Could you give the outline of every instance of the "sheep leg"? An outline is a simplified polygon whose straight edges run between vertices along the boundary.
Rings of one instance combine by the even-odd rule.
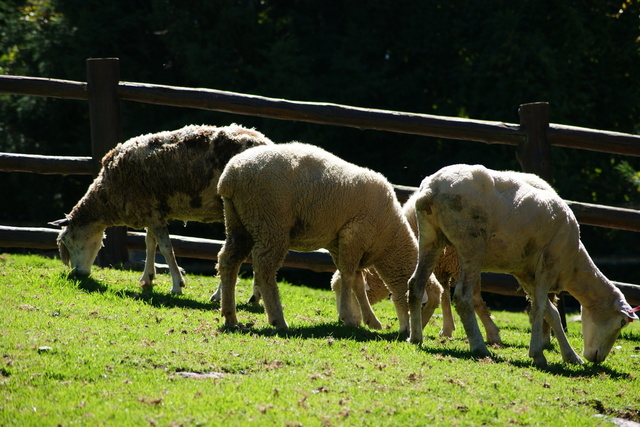
[[[222,314],[225,319],[225,326],[229,327],[233,327],[237,326],[235,291],[236,283],[240,268],[242,264],[251,251],[252,243],[248,236],[240,235],[231,235],[227,234],[227,238],[218,255],[218,262],[216,267],[220,278],[219,291],[220,289],[220,306]],[[212,301],[215,295],[211,297]]]
[[[443,291],[442,287],[433,274],[429,278],[426,284],[427,302],[423,304],[421,313],[422,319],[422,328],[424,328],[429,321],[433,314],[433,313],[440,303],[442,297]]]
[[[216,266],[220,280],[220,306],[221,312],[225,319],[225,324],[228,328],[237,326],[235,291],[236,283],[239,271],[242,264],[246,259],[250,253],[253,246],[253,240],[242,224],[236,212],[232,201],[224,197],[225,225],[226,235],[227,237],[218,255],[218,262]]]
[[[409,342],[418,344],[423,342],[422,301],[427,281],[430,277],[435,267],[436,260],[442,249],[435,239],[429,238],[436,233],[426,233],[421,230],[419,245],[419,253],[417,265],[413,273],[408,282],[408,301],[410,316],[410,333]]]
[[[253,291],[252,290],[252,295],[247,302],[249,304],[258,305],[260,301],[261,297],[258,289],[254,282],[252,287]],[[221,293],[221,287],[220,284],[214,294],[210,297],[210,301],[214,302],[218,302],[220,301]]]
[[[221,298],[221,286],[219,283],[218,287],[214,293],[214,294],[211,295],[210,300],[212,302],[220,302]]]
[[[454,292],[454,300],[455,306],[463,324],[469,343],[471,352],[481,357],[491,356],[485,344],[477,322],[473,303],[474,299],[474,289],[480,277],[480,263],[482,259],[481,254],[475,254],[473,258],[466,257],[459,251],[461,264],[460,276]]]
[[[287,246],[284,241],[279,245],[274,240],[270,240],[268,245],[257,242],[253,250],[253,256],[254,282],[263,300],[265,310],[269,324],[279,329],[286,329],[288,326],[284,318],[282,306],[276,279],[276,272],[284,260],[287,250]]]
[[[338,236],[338,243],[337,252],[335,249],[331,251],[331,255],[341,276],[339,316],[339,320],[348,325],[356,325],[360,323],[359,318],[361,317],[370,328],[381,329],[381,324],[373,312],[366,294],[363,272],[356,270],[362,261],[363,254],[360,248],[361,245],[359,231],[348,225],[339,231]],[[354,294],[360,308],[360,316],[352,307],[352,300]]]
[[[414,267],[410,264],[406,264],[405,254],[397,253],[387,253],[387,255],[376,261],[374,268],[391,293],[391,299],[394,305],[399,324],[399,339],[405,339],[409,334],[409,309],[407,297],[407,285]],[[418,301],[421,310],[422,293]],[[424,294],[424,283],[422,292]],[[400,265],[403,268],[399,269]]]
[[[546,309],[544,314],[544,318],[550,325],[553,330],[561,350],[562,357],[565,362],[575,364],[583,364],[583,361],[573,349],[570,344],[563,329],[560,315],[555,305],[545,297],[546,305]],[[545,346],[544,332],[543,334],[542,345]]]
[[[483,324],[486,334],[486,341],[493,344],[503,345],[499,334],[499,329],[495,324],[491,318],[491,315],[489,310],[481,296],[481,282],[479,279],[474,289],[474,309]]]
[[[257,305],[258,305],[261,299],[260,291],[259,290],[254,281],[253,283],[252,290],[252,295],[247,302],[248,304]]]
[[[532,289],[532,291],[529,295],[530,299],[530,307],[529,316],[531,327],[531,335],[529,349],[529,357],[533,358],[533,363],[539,367],[543,367],[547,366],[547,361],[543,353],[545,347],[545,343],[543,329],[543,325],[545,314],[547,310],[546,304],[548,300],[547,297],[547,288],[541,284],[546,283],[541,280],[536,280],[541,285],[536,287],[536,283],[523,284],[523,288],[528,291]]]
[[[185,284],[184,279],[178,265],[175,257],[167,228],[163,226],[159,227],[149,227],[147,235],[152,232],[157,240],[160,251],[164,257],[169,267],[172,279],[172,288],[171,292],[175,294],[182,294],[182,289]]]
[[[549,323],[545,321],[544,323],[543,321],[543,327],[544,347],[546,348],[550,347],[551,343],[551,327]],[[551,302],[557,307],[557,298],[556,294],[549,294],[548,297]]]
[[[359,324],[358,320],[359,316],[354,313],[361,310],[362,316],[364,315],[361,304],[369,305],[368,301],[365,294],[365,300],[362,301],[358,300],[357,294],[353,292],[356,279],[356,275],[361,275],[361,272],[348,272],[340,268],[341,285],[340,286],[340,304],[338,308],[339,318],[340,321],[347,325],[354,326]],[[360,310],[354,309],[352,299],[355,295]],[[370,305],[368,310],[371,310]]]
[[[369,328],[380,330],[382,326],[372,309],[366,293],[364,277],[364,272],[360,271],[356,272],[353,284],[352,295],[355,295],[359,306],[359,310],[355,310],[351,309],[354,320],[358,321],[357,311],[359,311],[364,322]]]
[[[146,256],[144,270],[142,275],[139,280],[140,284],[143,289],[152,289],[156,273],[155,264],[155,256],[157,244],[157,241],[152,231],[148,230],[145,236],[146,252]]]
[[[430,257],[424,262],[421,260],[417,266],[415,271],[409,280],[408,285],[409,291],[408,301],[410,316],[410,331],[409,342],[419,344],[423,342],[422,305],[422,298],[424,294],[426,282],[435,264],[435,257]]]
[[[341,276],[338,270],[332,277],[331,287],[335,294],[336,298],[336,309],[339,316],[340,311],[341,301],[341,293],[342,281]],[[353,291],[350,296],[350,307],[349,309],[355,321],[355,325],[358,325],[362,323],[362,313],[356,297]]]
[[[446,283],[442,283],[444,289],[441,298],[441,305],[443,316],[443,326],[440,332],[440,335],[446,337],[452,337],[453,333],[455,329],[455,325],[451,308],[451,296],[449,282],[448,278]]]

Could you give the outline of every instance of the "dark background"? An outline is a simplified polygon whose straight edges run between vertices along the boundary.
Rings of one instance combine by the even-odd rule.
[[[192,87],[202,87],[304,101],[331,102],[364,107],[518,123],[518,105],[538,101],[550,102],[551,122],[631,133],[640,132],[640,6],[633,0],[538,1],[382,0],[376,2],[249,0],[184,1],[168,0],[56,0],[0,1],[0,73],[86,81],[85,60],[91,57],[120,57],[121,80]],[[145,133],[178,128],[190,123],[224,125],[234,122],[255,127],[276,142],[299,140],[318,145],[350,161],[382,172],[395,184],[418,186],[422,178],[451,163],[480,163],[495,169],[519,169],[513,147],[317,125],[203,111],[122,102],[123,135],[125,139]],[[0,152],[88,156],[91,150],[87,102],[0,94]],[[553,148],[554,186],[564,199],[637,208],[640,197],[640,159],[583,151]],[[86,190],[92,178],[80,176],[46,176],[3,172],[0,176],[0,225],[43,226],[68,212]],[[584,244],[610,279],[640,284],[639,263],[622,263],[623,258],[640,259],[639,234],[586,226],[581,228]],[[222,225],[174,225],[171,232],[222,239]]]

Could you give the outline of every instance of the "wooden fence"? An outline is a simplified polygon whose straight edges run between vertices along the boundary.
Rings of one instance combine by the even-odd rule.
[[[90,111],[92,157],[61,157],[6,153],[0,153],[0,171],[46,174],[74,174],[97,175],[103,155],[121,141],[120,100],[218,111],[286,120],[291,120],[480,142],[491,144],[509,144],[517,147],[517,158],[524,171],[535,173],[548,181],[552,180],[550,146],[558,146],[640,157],[640,136],[553,124],[549,123],[549,107],[547,103],[524,104],[519,107],[520,123],[514,124],[360,108],[335,104],[291,101],[201,88],[189,88],[126,82],[120,81],[118,58],[87,59],[87,82],[16,76],[0,76],[0,93],[51,97],[88,101]],[[640,211],[607,206],[567,201],[581,224],[640,232]],[[129,249],[145,250],[141,233],[128,232],[123,226],[107,229],[106,245],[100,252],[98,263],[102,266],[127,261]],[[0,247],[55,248],[56,229],[0,226]],[[177,256],[215,259],[222,242],[176,236],[171,236]],[[311,253],[289,253],[284,265],[320,271],[332,271],[336,269],[325,250]],[[514,279],[504,275],[483,275],[483,290],[508,295],[522,295]],[[617,283],[632,304],[640,304],[640,286]],[[395,189],[401,202],[416,188],[396,185]]]

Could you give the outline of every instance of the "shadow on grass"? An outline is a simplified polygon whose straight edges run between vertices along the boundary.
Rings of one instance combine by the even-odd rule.
[[[240,324],[236,327],[230,328],[226,327],[222,327],[222,331],[230,333],[238,333],[252,335],[273,337],[307,339],[330,338],[336,340],[351,340],[360,342],[375,341],[387,341],[392,342],[400,340],[397,332],[381,332],[368,329],[364,327],[356,326],[349,326],[336,322],[327,322],[306,326],[291,327],[285,330],[271,327],[261,327],[257,328],[250,324]]]
[[[111,289],[101,281],[96,280],[91,277],[75,277],[68,274],[64,276],[69,282],[73,283],[81,290],[88,293],[99,293],[104,294],[109,293],[113,295],[124,299],[141,300],[154,307],[161,308],[178,308],[200,310],[212,310],[221,308],[219,302],[204,302],[195,300],[185,296],[168,293],[157,292],[152,289],[140,289],[139,291],[125,290],[117,290]],[[263,308],[260,304],[246,303],[241,303],[236,306],[238,310],[254,313],[265,313]]]
[[[587,362],[583,365],[571,365],[561,362],[557,362],[555,363],[551,363],[546,367],[538,369],[542,370],[551,374],[573,378],[598,378],[604,376],[614,379],[623,379],[627,380],[633,377],[627,372],[621,372],[612,368],[605,364],[596,364]],[[515,363],[511,362],[510,363],[515,365]]]
[[[554,375],[562,376],[570,378],[599,378],[605,376],[614,379],[628,379],[632,378],[631,374],[613,369],[605,364],[595,364],[587,362],[583,365],[573,365],[562,362],[556,362],[550,363],[545,367],[539,367],[534,365],[532,361],[528,359],[520,360],[507,359],[494,351],[490,351],[492,355],[488,358],[475,356],[470,350],[464,350],[457,348],[432,347],[423,344],[419,347],[422,352],[436,356],[448,356],[459,359],[468,360],[473,360],[493,363],[504,364],[521,368],[530,368],[539,370]]]
[[[462,360],[475,360],[481,363],[494,363],[505,364],[522,368],[533,368],[550,374],[573,378],[598,378],[604,376],[614,379],[627,379],[631,378],[629,373],[618,371],[604,364],[569,365],[563,362],[549,363],[548,367],[536,367],[529,359],[515,360],[502,357],[499,353],[500,349],[492,349],[490,358],[478,357],[466,349],[446,347],[434,340],[429,343],[416,346],[416,350],[435,357],[449,357]],[[285,330],[280,330],[270,327],[255,327],[251,324],[241,324],[237,327],[231,328],[221,327],[223,332],[272,337],[307,339],[317,339],[322,338],[338,340],[350,340],[358,342],[379,341],[395,342],[404,341],[407,337],[400,337],[396,331],[383,332],[371,330],[362,326],[349,326],[336,322],[330,322],[306,326],[292,327]],[[529,347],[517,345],[506,345],[510,347]]]
[[[286,330],[279,330],[272,327],[253,328],[253,324],[242,324],[234,328],[221,327],[224,332],[263,336],[276,336],[284,338],[313,339],[324,338],[338,340],[353,340],[358,342],[377,341],[386,341],[391,342],[404,341],[406,337],[401,337],[396,331],[382,332],[369,329],[363,326],[349,326],[336,322],[331,322],[304,326],[292,327]],[[105,284],[90,277],[66,277],[70,282],[74,282],[80,290],[90,293],[111,293],[124,299],[142,300],[152,306],[160,308],[183,308],[201,310],[208,310],[219,309],[219,302],[209,302],[205,303],[182,296],[166,293],[159,293],[152,290],[142,290],[138,292],[127,290],[111,290]],[[512,360],[502,357],[493,350],[490,361],[494,363],[501,363],[524,368],[535,368],[551,374],[574,378],[588,378],[606,376],[613,379],[627,379],[631,377],[629,373],[617,371],[604,364],[597,364],[587,363],[581,366],[571,365],[561,362],[550,363],[547,367],[535,367],[530,360]],[[415,347],[421,352],[435,356],[448,356],[456,359],[486,361],[486,358],[479,358],[468,350],[456,348],[448,348],[438,344],[438,339],[434,337],[425,337],[431,344],[424,344]],[[253,303],[238,303],[237,310],[255,313],[264,313],[264,309],[261,305]],[[527,345],[505,344],[505,347],[516,347],[526,349]]]
[[[211,310],[219,307],[219,303],[205,303],[191,299],[186,297],[168,293],[159,293],[152,290],[146,290],[140,289],[139,291],[123,290],[117,290],[111,289],[103,283],[90,277],[75,277],[71,275],[67,275],[67,280],[75,285],[81,290],[88,293],[110,294],[124,299],[141,300],[152,306],[160,308],[181,308],[201,310]]]

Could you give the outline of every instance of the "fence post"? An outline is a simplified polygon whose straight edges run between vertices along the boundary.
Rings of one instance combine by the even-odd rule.
[[[118,58],[89,58],[86,62],[92,148],[93,168],[94,177],[98,175],[101,165],[101,159],[109,150],[117,145],[121,140],[120,104],[117,94],[117,89],[120,78],[119,63]],[[126,227],[111,227],[106,230],[106,239],[96,262],[101,266],[114,265],[128,261],[128,251],[126,245]]]
[[[551,159],[551,147],[547,139],[547,131],[549,127],[549,103],[538,102],[540,103],[521,104],[519,108],[520,122],[520,129],[525,132],[526,136],[524,140],[518,147],[516,156],[522,168],[525,172],[534,173],[544,179],[551,184],[553,177]]]
[[[521,130],[525,132],[525,139],[517,148],[516,156],[524,172],[536,174],[552,185],[553,176],[551,156],[551,146],[548,141],[547,136],[547,131],[549,127],[549,104],[545,102],[523,104],[519,106],[520,126]],[[563,328],[567,328],[564,296],[559,293],[557,306],[561,316]]]

